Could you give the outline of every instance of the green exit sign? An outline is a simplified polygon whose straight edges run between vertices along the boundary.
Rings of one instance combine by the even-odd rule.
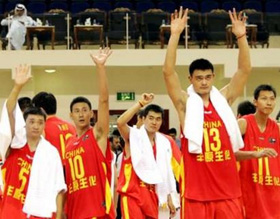
[[[120,101],[131,101],[135,100],[135,92],[117,92],[117,100]]]

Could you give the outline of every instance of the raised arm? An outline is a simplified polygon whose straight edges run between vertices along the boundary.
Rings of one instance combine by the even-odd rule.
[[[180,82],[177,74],[175,70],[176,58],[176,52],[178,44],[180,37],[180,35],[185,28],[187,24],[187,18],[188,10],[183,11],[182,6],[179,12],[176,10],[174,14],[171,15],[171,35],[168,43],[166,55],[164,64],[163,69],[164,78],[168,93],[178,113],[180,119],[181,125],[184,118],[185,111],[186,95],[182,90]]]
[[[117,123],[118,129],[123,138],[126,143],[129,142],[129,127],[127,123],[131,120],[134,115],[139,111],[141,107],[143,107],[148,104],[151,103],[154,98],[154,94],[150,93],[150,94],[147,93],[143,93],[140,100],[127,110],[118,118]]]
[[[26,84],[31,77],[30,68],[30,66],[24,65],[20,65],[16,67],[15,71],[14,86],[11,92],[8,97],[6,105],[10,123],[12,136],[14,136],[15,128],[15,119],[13,115],[13,112],[16,106],[19,94],[24,85]]]
[[[98,110],[97,121],[94,127],[94,130],[96,138],[98,142],[98,144],[101,148],[102,151],[105,155],[105,153],[107,146],[107,139],[109,132],[109,98],[108,83],[106,73],[105,64],[107,59],[112,53],[112,51],[108,48],[104,48],[106,49],[100,49],[98,54],[96,55],[91,54],[91,57],[95,64],[96,65],[97,83],[99,93]]]
[[[251,72],[251,65],[249,49],[246,33],[246,28],[245,24],[247,17],[242,17],[241,11],[237,16],[235,9],[234,8],[233,12],[229,11],[229,15],[232,23],[232,31],[235,36],[237,40],[239,50],[238,61],[238,68],[236,72],[232,78],[229,84],[222,89],[221,91],[228,101],[229,104],[231,105],[235,100],[243,91],[246,84],[249,76]]]

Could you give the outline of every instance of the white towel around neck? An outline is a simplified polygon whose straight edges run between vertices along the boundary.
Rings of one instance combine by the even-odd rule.
[[[32,164],[29,182],[24,207],[23,205],[23,210],[26,214],[41,217],[51,217],[53,212],[56,212],[56,197],[59,192],[66,189],[62,164],[59,154],[56,148],[47,141],[42,136],[36,150]],[[9,147],[17,149],[24,147],[27,141],[26,136],[25,122],[21,111],[18,104],[17,104],[13,113],[15,120],[15,135],[12,140],[12,134],[5,101],[2,111],[0,126],[0,151],[3,160]]]
[[[135,128],[130,128],[130,144],[131,156],[133,167],[137,175],[140,179],[146,183],[151,184],[156,184],[156,191],[158,195],[159,199],[159,204],[161,205],[167,202],[167,195],[175,191],[176,191],[176,185],[171,165],[171,159],[172,155],[171,146],[169,140],[162,134],[157,132],[155,137],[156,143],[156,160],[155,160],[153,151],[152,146],[144,126],[139,129]]]
[[[203,133],[204,111],[204,105],[202,99],[194,90],[192,84],[187,89],[188,98],[186,105],[186,114],[185,119],[184,134],[188,141],[188,149],[190,153],[197,154],[201,154],[202,152]],[[221,93],[213,85],[210,94],[210,99],[215,109],[225,125],[227,132],[229,135],[232,147],[234,152],[238,151],[239,149],[244,147],[244,145],[240,131],[238,126],[237,121],[227,101]]]

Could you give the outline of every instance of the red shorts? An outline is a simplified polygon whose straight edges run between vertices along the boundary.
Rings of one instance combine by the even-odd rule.
[[[153,219],[158,218],[158,203],[156,194],[154,194],[154,199],[155,197],[154,203],[150,202],[146,200],[140,200],[145,203],[138,202],[140,201],[130,196],[121,195],[120,202],[121,200],[121,208],[122,218],[125,219],[135,219],[133,218],[142,219]]]
[[[244,210],[241,201],[241,199],[232,199],[217,201],[197,201],[184,198],[182,198],[181,203],[181,218],[184,219],[196,219],[200,218],[207,219],[243,219],[244,217]]]

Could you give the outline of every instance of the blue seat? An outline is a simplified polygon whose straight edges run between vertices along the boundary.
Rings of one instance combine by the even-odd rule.
[[[183,2],[179,3],[179,7],[180,6],[184,7],[182,8],[185,9],[187,8],[195,11],[199,11],[199,7],[197,2],[187,1],[181,1]]]
[[[115,3],[114,8],[128,8],[132,10],[133,8],[133,4],[131,2],[125,1],[119,1]]]
[[[5,12],[11,12],[9,11],[14,10],[15,6],[16,6],[17,2],[8,2],[5,4],[4,11]]]
[[[202,2],[201,3],[201,13],[205,13],[210,12],[215,9],[219,9],[219,3],[215,1],[212,1],[206,0]]]
[[[68,6],[67,2],[63,1],[54,1],[50,3],[49,8],[50,9],[60,9],[66,11],[68,11]]]
[[[157,5],[157,9],[158,8],[166,12],[172,13],[176,10],[174,9],[177,9],[177,5],[172,1],[161,1],[163,2],[159,2]]]
[[[106,1],[96,1],[98,2],[93,2],[92,7],[93,8],[95,8],[105,11],[109,12],[108,11],[112,10],[112,7],[110,2]]]
[[[257,11],[263,11],[262,4],[260,1],[249,0],[249,1],[244,2],[243,7],[243,9],[253,9]]]
[[[241,12],[242,7],[241,3],[237,1],[224,1],[226,2],[222,3],[222,9],[226,10],[224,11],[228,11],[231,10],[232,12],[233,8],[237,9],[235,10],[239,12],[240,10]]]
[[[85,11],[86,9],[90,8],[90,4],[86,2],[82,2],[83,1],[79,2],[72,2],[70,7],[71,9],[71,13],[74,14]]]
[[[41,14],[46,12],[47,10],[47,6],[45,2],[36,1],[35,3],[35,1],[33,2],[28,3],[27,8],[28,12],[30,12],[34,14]]]
[[[265,12],[270,13],[280,13],[280,1],[269,1],[265,3]]]
[[[141,13],[150,10],[148,9],[153,9],[155,8],[155,4],[153,2],[147,1],[142,1],[144,2],[140,1],[142,2],[137,2],[136,5],[136,9],[137,13]]]

